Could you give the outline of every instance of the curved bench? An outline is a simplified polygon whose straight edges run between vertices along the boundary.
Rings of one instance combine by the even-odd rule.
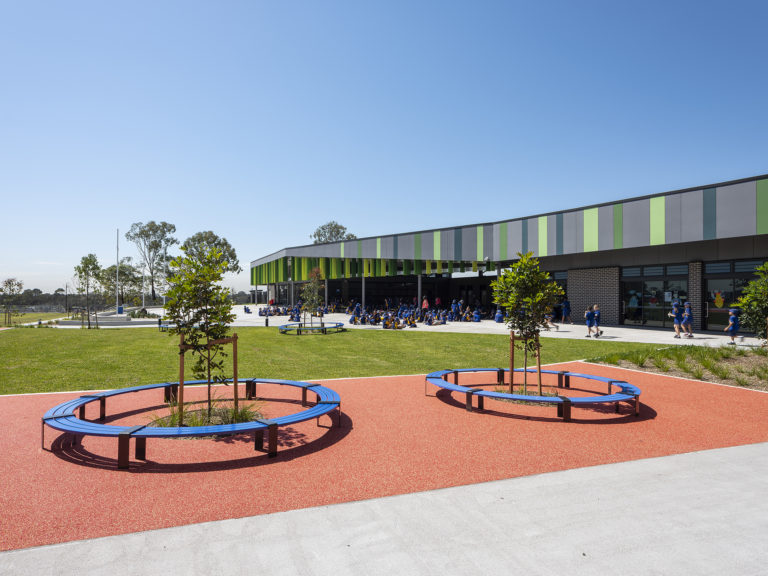
[[[578,378],[607,383],[607,395],[577,397],[560,395],[554,396],[547,396],[512,394],[459,385],[459,374],[488,372],[495,373],[497,378],[497,385],[504,385],[504,379],[509,370],[501,368],[470,368],[468,369],[450,369],[433,372],[427,375],[425,381],[425,395],[426,393],[426,383],[454,392],[464,393],[466,397],[465,403],[468,411],[473,411],[473,398],[477,398],[477,409],[484,410],[484,398],[519,401],[519,402],[552,404],[556,405],[558,417],[562,417],[564,421],[571,421],[571,406],[581,406],[614,403],[618,413],[620,401],[632,404],[635,416],[639,415],[640,398],[641,390],[630,383],[605,377],[566,371],[542,370],[542,374],[553,374],[558,376],[558,388],[570,388],[570,378]],[[528,369],[528,373],[536,374],[536,369]],[[518,368],[514,371],[524,373],[524,369]],[[447,380],[452,374],[453,384]]]
[[[206,436],[223,436],[254,432],[254,450],[264,450],[264,432],[268,432],[268,457],[277,456],[277,432],[279,427],[318,418],[337,409],[337,423],[340,427],[341,409],[341,399],[337,392],[322,385],[296,381],[269,379],[245,379],[246,399],[254,399],[257,383],[284,385],[302,389],[302,406],[308,406],[307,391],[315,392],[317,398],[315,404],[300,412],[271,419],[257,419],[249,422],[191,427],[152,427],[147,425],[129,426],[118,426],[85,420],[85,407],[98,399],[100,406],[99,420],[105,420],[106,398],[122,394],[163,388],[165,402],[175,400],[179,384],[175,382],[144,385],[84,395],[67,401],[52,408],[45,413],[41,421],[41,444],[45,451],[45,426],[73,435],[72,445],[79,444],[84,436],[118,437],[118,469],[128,469],[130,438],[136,439],[135,458],[141,460],[146,460],[146,438],[172,438]],[[185,382],[185,385],[206,384],[204,380]]]
[[[295,331],[297,335],[301,335],[303,333],[320,333],[325,334],[329,332],[340,332],[344,330],[344,326],[343,323],[325,323],[317,325],[307,325],[303,323],[290,323],[279,326],[279,333],[284,334]]]

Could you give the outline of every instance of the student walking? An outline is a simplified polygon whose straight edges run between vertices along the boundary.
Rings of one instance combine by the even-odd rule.
[[[571,317],[571,306],[569,301],[567,298],[562,301],[561,305],[562,315],[562,323],[568,323],[573,324]]]
[[[735,338],[739,330],[739,319],[737,314],[738,310],[732,307],[729,311],[729,322],[728,326],[724,329],[730,336],[731,340],[728,344],[732,345],[736,345]]]
[[[592,308],[593,309],[595,336],[596,337],[602,336],[603,332],[600,328],[600,321],[601,319],[599,307],[597,304],[594,304]]]
[[[682,318],[682,322],[681,326],[685,332],[685,336],[689,338],[693,338],[694,336],[692,330],[693,316],[691,311],[691,307],[689,302],[685,302],[684,307]]]
[[[586,310],[584,315],[588,332],[587,331],[586,337],[591,337],[593,331],[594,325],[594,309],[590,306]]]
[[[680,330],[683,319],[683,313],[681,309],[678,301],[674,301],[673,304],[672,311],[668,313],[668,317],[673,318],[675,334],[674,338],[681,339]]]

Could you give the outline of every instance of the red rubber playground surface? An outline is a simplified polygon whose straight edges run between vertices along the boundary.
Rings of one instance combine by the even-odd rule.
[[[424,376],[390,377],[325,381],[342,396],[342,426],[329,428],[330,418],[307,422],[280,431],[278,456],[272,459],[254,450],[251,436],[196,440],[147,440],[147,462],[134,461],[132,445],[130,470],[116,471],[117,439],[85,437],[82,446],[51,452],[40,447],[40,418],[47,409],[79,394],[48,394],[0,397],[3,426],[0,447],[0,550],[13,549],[414,492],[588,466],[730,446],[768,441],[768,394],[758,392],[600,366],[573,363],[560,365],[564,369],[627,380],[643,389],[640,417],[634,417],[626,405],[618,416],[611,407],[573,410],[573,422],[566,423],[556,417],[555,408],[486,401],[486,413],[465,411],[462,398],[428,387],[429,396],[424,395]],[[107,415],[119,415],[114,423],[146,424],[150,413],[160,410],[162,391],[118,396],[107,401]],[[298,404],[270,402],[267,417],[300,410]],[[46,428],[46,447],[62,444],[63,434]],[[258,394],[295,394],[299,391],[264,387]],[[89,405],[88,418],[99,409]]]

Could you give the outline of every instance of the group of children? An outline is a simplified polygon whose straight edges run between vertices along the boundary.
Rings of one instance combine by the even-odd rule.
[[[683,335],[689,338],[693,338],[694,337],[692,329],[693,323],[693,315],[691,311],[691,307],[689,302],[685,302],[681,311],[681,309],[679,301],[674,301],[672,307],[672,311],[668,313],[668,316],[673,319],[675,334],[674,338],[681,338],[681,330],[682,328]]]
[[[465,308],[461,300],[454,300],[449,309],[411,306],[401,303],[396,311],[388,308],[371,310],[367,308],[363,310],[360,302],[350,304],[346,312],[350,314],[349,323],[353,325],[370,325],[375,326],[380,325],[386,329],[399,329],[407,327],[412,328],[418,327],[418,322],[428,326],[437,325],[443,325],[449,322],[480,322],[484,316],[481,309],[477,307],[473,309],[469,306]]]

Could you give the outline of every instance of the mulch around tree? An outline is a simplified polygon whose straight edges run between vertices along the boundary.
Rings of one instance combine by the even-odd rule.
[[[342,396],[342,427],[328,428],[330,418],[307,422],[281,430],[279,452],[275,459],[254,450],[252,436],[196,440],[147,440],[147,462],[133,460],[132,442],[130,470],[116,471],[117,439],[86,437],[81,447],[62,447],[64,435],[47,427],[45,445],[61,448],[53,452],[40,448],[40,418],[47,409],[78,394],[64,393],[0,397],[4,428],[0,442],[0,551],[387,496],[562,470],[708,449],[768,441],[768,393],[589,364],[573,363],[560,365],[564,369],[624,379],[643,389],[641,415],[635,418],[626,405],[617,416],[612,406],[573,410],[574,421],[567,423],[556,417],[555,408],[486,401],[486,412],[466,412],[462,394],[453,396],[429,387],[425,397],[423,376],[389,377],[324,381]],[[115,397],[107,401],[107,416],[120,414],[111,423],[147,424],[150,414],[162,412],[161,391]],[[267,400],[267,417],[300,410],[295,389],[264,386],[259,391]],[[292,394],[290,402],[275,402],[277,394]],[[586,393],[575,380],[573,394]],[[220,388],[218,395],[231,394],[231,388]],[[91,405],[87,416],[93,417],[98,408]],[[592,383],[592,392],[606,392]]]

